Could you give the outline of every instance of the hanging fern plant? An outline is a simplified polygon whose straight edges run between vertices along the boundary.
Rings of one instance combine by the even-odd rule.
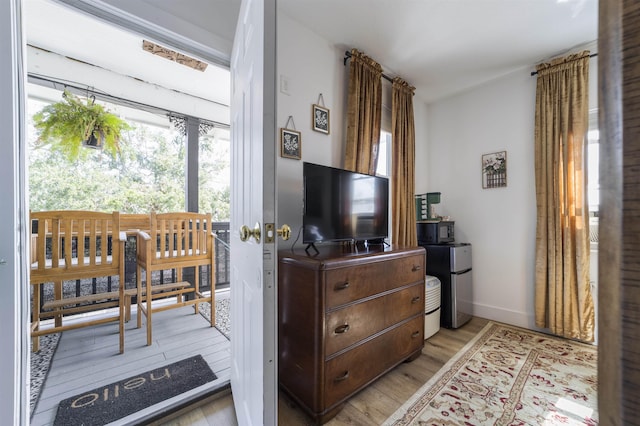
[[[38,143],[42,145],[49,145],[54,149],[64,153],[70,162],[87,157],[87,151],[83,150],[83,146],[103,149],[114,157],[120,152],[120,146],[123,132],[132,128],[129,124],[114,114],[107,111],[102,105],[95,103],[93,98],[88,98],[84,101],[65,90],[63,94],[63,100],[46,106],[33,116],[34,126],[39,131]]]

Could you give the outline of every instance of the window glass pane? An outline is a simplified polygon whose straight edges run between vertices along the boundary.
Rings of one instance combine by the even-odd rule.
[[[381,133],[379,145],[378,150],[378,162],[377,166],[376,173],[379,176],[389,177],[391,169],[391,158],[390,154],[391,146],[391,133],[383,131]]]
[[[589,211],[596,212],[599,210],[599,133],[597,119],[597,110],[590,112],[589,118],[590,126],[587,136],[588,140],[587,151],[587,159],[588,199]]]
[[[599,143],[590,143],[588,146],[588,164],[587,168],[588,172],[588,202],[590,211],[599,211]]]
[[[389,240],[392,238],[392,209],[391,209],[393,193],[392,185],[390,180],[391,174],[391,143],[392,137],[391,133],[383,130],[381,131],[379,147],[378,160],[376,175],[389,178],[389,195],[388,218],[389,222],[388,227]]]

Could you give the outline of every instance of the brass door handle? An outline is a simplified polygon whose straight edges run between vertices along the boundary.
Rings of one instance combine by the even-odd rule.
[[[242,225],[239,231],[241,241],[246,242],[250,237],[254,237],[257,243],[261,242],[260,241],[261,235],[261,231],[260,224],[256,222],[254,229],[250,229],[247,225]]]
[[[265,243],[269,244],[274,242],[274,238],[276,234],[281,237],[285,242],[290,238],[291,234],[291,229],[289,225],[285,224],[284,223],[280,229],[275,229],[275,225],[272,223],[265,223]]]
[[[291,229],[289,225],[285,224],[283,224],[281,228],[276,230],[277,234],[285,241],[286,241],[290,238],[291,234]]]

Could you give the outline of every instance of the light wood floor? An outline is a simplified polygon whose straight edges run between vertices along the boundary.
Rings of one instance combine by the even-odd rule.
[[[412,362],[402,364],[351,398],[337,416],[324,425],[330,426],[353,425],[378,425],[383,422],[427,381],[489,322],[485,319],[473,318],[470,322],[455,330],[441,328],[439,332],[427,340],[421,356]],[[154,424],[169,426],[185,426],[189,425],[208,426],[236,426],[237,422],[234,412],[232,396],[229,391],[168,417]],[[313,421],[293,402],[281,392],[279,396],[278,413],[280,425],[313,425]]]

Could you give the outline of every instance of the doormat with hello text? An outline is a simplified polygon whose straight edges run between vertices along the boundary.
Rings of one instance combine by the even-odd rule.
[[[139,374],[117,382],[94,389],[64,400],[59,403],[54,426],[87,425],[103,425],[190,390],[216,379],[215,375],[200,354],[162,367]]]

